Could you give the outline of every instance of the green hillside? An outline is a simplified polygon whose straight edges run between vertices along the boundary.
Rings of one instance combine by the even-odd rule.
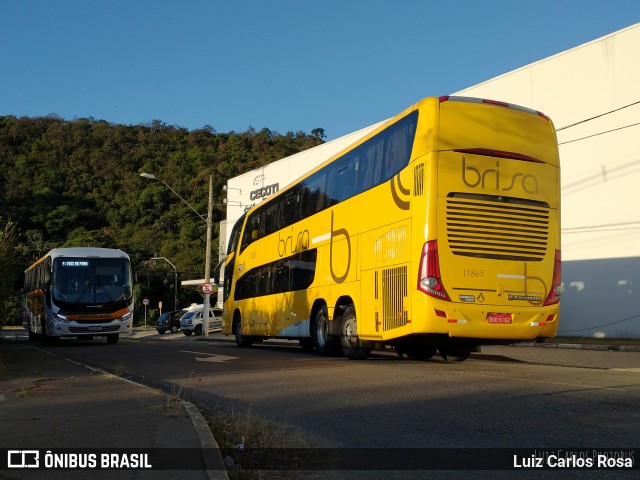
[[[204,271],[205,232],[200,218],[163,185],[140,177],[141,172],[151,172],[169,184],[199,212],[206,216],[209,174],[214,174],[214,227],[214,262],[218,240],[218,222],[224,218],[223,186],[228,179],[250,170],[323,143],[324,131],[319,128],[308,134],[301,132],[281,134],[265,129],[240,132],[219,133],[209,126],[193,131],[155,121],[145,125],[118,125],[95,119],[64,120],[55,116],[32,118],[0,117],[0,298],[8,319],[0,319],[12,324],[15,317],[16,294],[21,284],[21,273],[29,264],[52,248],[64,246],[99,246],[120,248],[129,253],[138,267],[140,288],[145,295],[166,300],[166,305],[173,305],[173,292],[166,286],[174,281],[167,278],[166,265],[153,265],[143,260],[155,256],[167,257],[176,266],[182,279],[202,278]],[[184,301],[189,301],[189,292],[183,292]]]

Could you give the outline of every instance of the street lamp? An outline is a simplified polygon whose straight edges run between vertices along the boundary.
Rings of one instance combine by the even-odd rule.
[[[193,211],[205,222],[207,227],[205,261],[205,283],[210,284],[211,282],[210,274],[211,268],[211,248],[212,226],[213,192],[213,175],[209,176],[208,214],[206,219],[190,205],[187,201],[165,182],[152,174],[142,172],[140,176],[147,179],[156,180],[160,182],[170,190],[177,196]],[[208,336],[209,324],[210,294],[205,292],[203,306],[203,336]]]

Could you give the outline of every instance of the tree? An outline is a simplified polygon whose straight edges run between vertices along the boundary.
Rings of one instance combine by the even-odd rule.
[[[18,236],[18,230],[16,224],[10,220],[4,220],[0,217],[0,313],[0,325],[7,323],[14,323],[19,317],[19,299],[14,289],[14,285],[16,278],[16,274],[12,258],[14,254]]]

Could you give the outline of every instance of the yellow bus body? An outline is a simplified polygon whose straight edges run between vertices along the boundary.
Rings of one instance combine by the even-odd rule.
[[[325,307],[330,325],[327,333],[334,338],[346,336],[342,316],[351,305],[357,319],[357,336],[365,350],[380,342],[398,346],[419,338],[419,345],[441,345],[460,339],[462,345],[554,337],[558,326],[560,241],[559,234],[559,161],[555,128],[546,116],[521,107],[466,98],[426,98],[263,203],[251,209],[239,223],[237,248],[230,248],[226,262],[227,275],[223,319],[223,334],[235,334],[234,326],[241,319],[241,335],[255,339],[278,337],[307,339],[314,338],[314,319],[320,308]],[[309,209],[304,199],[316,201],[306,183],[320,177],[328,167],[336,179],[344,159],[358,155],[353,170],[362,177],[375,175],[373,164],[358,160],[377,137],[411,116],[417,118],[409,158],[397,174],[344,200],[327,206],[273,232],[251,219],[272,222],[266,209],[281,213],[288,208]],[[439,289],[446,291],[446,299],[425,293],[420,276],[435,254],[437,260]],[[282,291],[279,278],[289,275],[292,290]],[[326,181],[327,192],[337,190]],[[438,250],[427,254],[427,244]],[[235,290],[240,281],[242,294]],[[293,201],[282,199],[289,193]]]

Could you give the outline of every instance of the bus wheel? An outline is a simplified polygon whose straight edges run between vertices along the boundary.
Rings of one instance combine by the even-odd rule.
[[[441,356],[445,361],[450,362],[461,362],[465,360],[469,357],[472,350],[471,347],[460,345],[440,345],[438,349]]]
[[[316,350],[319,354],[327,356],[335,353],[337,349],[337,343],[334,337],[329,335],[329,326],[328,311],[326,306],[322,306],[317,311],[312,323],[311,330],[311,337]]]
[[[105,337],[107,337],[107,341],[109,344],[113,344],[118,343],[119,339],[119,334],[110,334]]]
[[[235,336],[236,344],[240,347],[248,347],[252,346],[253,342],[252,338],[243,334],[242,331],[242,327],[241,318],[236,318],[238,319],[234,322],[233,331]]]
[[[353,359],[364,359],[371,353],[371,348],[367,348],[363,345],[363,341],[359,339],[357,331],[357,323],[354,306],[350,305],[345,311],[342,317],[340,341],[343,353],[346,358]]]

